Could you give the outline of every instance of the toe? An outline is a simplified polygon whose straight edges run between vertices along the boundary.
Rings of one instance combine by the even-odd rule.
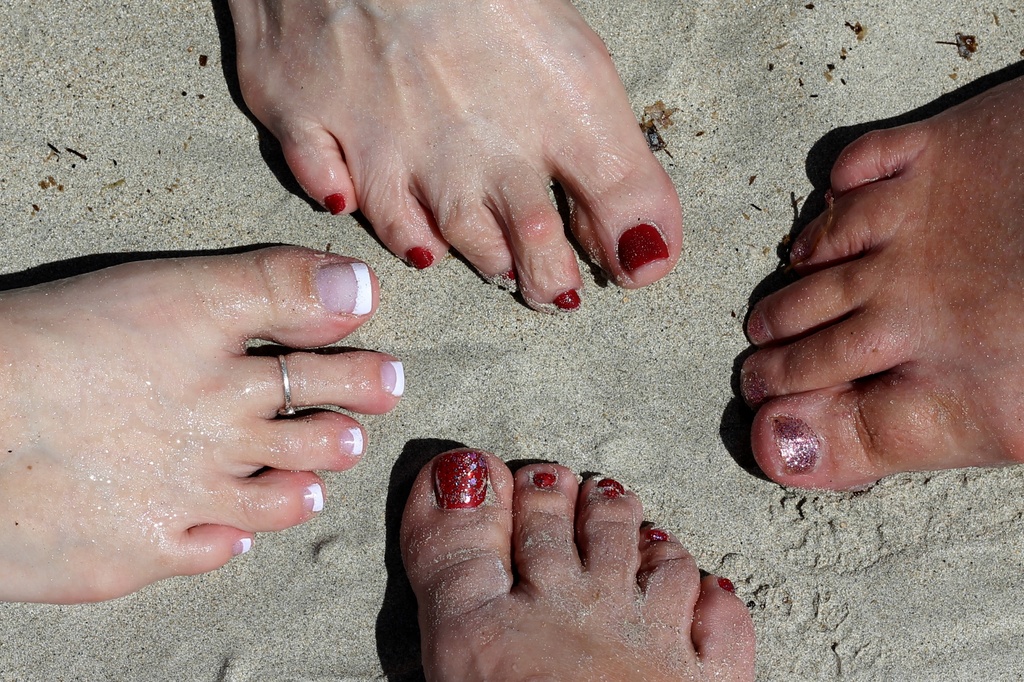
[[[497,214],[502,218],[514,259],[518,286],[526,302],[538,310],[572,310],[579,306],[579,294],[582,284],[575,253],[566,237],[563,221],[551,202],[540,179],[526,173],[526,178],[506,183],[492,199]]]
[[[192,290],[207,316],[220,322],[236,352],[243,353],[247,339],[261,338],[296,347],[312,347],[336,342],[353,331],[372,314],[377,305],[378,289],[376,277],[364,263],[332,254],[292,247],[280,247],[259,250],[240,255],[210,257],[206,268],[197,268],[189,261],[179,261],[182,286]]]
[[[221,567],[233,558],[247,552],[253,547],[254,539],[253,534],[228,526],[209,524],[189,528],[182,536],[175,554],[170,561],[170,575],[195,575],[212,571]]]
[[[846,147],[835,163],[831,173],[832,190],[839,196],[864,185],[900,174],[917,157],[927,144],[926,127],[918,124],[910,124],[896,128],[872,131],[862,136]]]
[[[643,607],[644,621],[658,625],[658,632],[674,638],[689,632],[695,604],[699,594],[700,574],[694,558],[671,534],[661,529],[648,527],[641,532],[639,541],[640,565],[637,580],[644,597]]]
[[[481,203],[467,198],[459,201],[447,202],[438,202],[433,211],[440,230],[446,241],[465,258],[488,280],[494,280],[505,275],[514,268],[514,261],[503,230],[495,218],[494,213]]]
[[[592,479],[586,481],[581,488],[577,505],[576,530],[576,542],[586,571],[593,581],[611,594],[626,594],[632,596],[636,588],[637,575],[639,568],[639,551],[637,539],[643,515],[642,505],[634,493],[625,490],[621,484],[612,479]]]
[[[751,617],[747,608],[735,594],[729,581],[709,574],[701,581],[699,598],[695,607],[692,634],[693,643],[703,666],[705,679],[754,680],[755,634]]]
[[[260,419],[254,427],[256,431],[256,440],[262,447],[254,446],[241,462],[257,470],[265,467],[295,471],[307,471],[320,470],[343,471],[356,465],[365,451],[366,441],[365,432],[357,422],[349,417],[335,412],[324,411],[300,418],[267,421]]]
[[[450,619],[469,612],[498,597],[508,595],[512,585],[511,552],[513,480],[511,474],[502,462],[492,455],[472,450],[457,450],[440,455],[421,470],[414,484],[403,516],[400,541],[404,565],[421,610],[420,623],[432,631],[440,618]]]
[[[577,582],[581,574],[581,563],[575,546],[574,513],[579,487],[575,475],[564,467],[548,464],[540,464],[522,468],[515,474],[514,521],[514,554],[522,588],[529,591],[534,589],[555,594],[561,586]]]
[[[864,486],[892,473],[997,464],[1001,451],[980,440],[983,434],[972,423],[966,406],[956,400],[951,392],[930,384],[924,377],[906,370],[891,372],[869,380],[769,401],[757,412],[752,429],[752,446],[756,460],[764,473],[777,482],[797,487],[836,489],[851,489]]]
[[[439,261],[448,251],[448,244],[441,236],[434,217],[409,190],[409,178],[403,174],[397,174],[392,178],[376,177],[373,182],[367,182],[361,187],[360,204],[362,212],[372,225],[375,233],[390,251],[417,269],[424,269]]]
[[[747,358],[741,371],[740,385],[745,399],[752,405],[758,405],[768,397],[793,394],[837,385],[879,373],[899,365],[910,357],[919,335],[912,333],[910,319],[899,319],[870,309],[857,312],[847,319],[818,331],[807,337],[786,345],[760,350]]]
[[[836,321],[864,303],[863,292],[854,284],[859,262],[835,266],[812,274],[757,302],[747,321],[747,332],[752,343],[762,346],[772,343],[786,342],[822,326]]]
[[[368,351],[350,351],[338,353],[315,353],[295,352],[284,356],[289,382],[292,406],[296,409],[305,407],[330,405],[365,414],[381,414],[394,408],[405,391],[404,365],[391,355]],[[239,387],[234,392],[247,399],[255,412],[267,418],[275,417],[284,404],[282,367],[280,358],[251,356],[239,360],[236,364],[244,368],[233,375]]]
[[[278,531],[303,523],[323,509],[326,497],[326,489],[322,481],[312,472],[286,471],[270,469],[250,478],[239,479],[234,488],[212,498],[223,508],[213,511],[220,522],[246,531],[257,532]]]
[[[332,214],[350,213],[358,208],[350,173],[338,140],[320,125],[311,123],[306,125],[290,125],[284,130],[278,129],[275,134],[281,144],[285,159],[295,177],[306,193]]]

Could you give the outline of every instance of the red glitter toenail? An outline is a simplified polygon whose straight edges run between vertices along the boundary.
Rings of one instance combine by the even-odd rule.
[[[336,215],[342,213],[345,209],[347,204],[344,194],[340,193],[335,193],[324,198],[324,204],[331,214]]]
[[[533,474],[532,480],[535,486],[542,489],[550,489],[557,483],[557,477],[554,473],[543,471],[538,471]]]
[[[609,478],[604,478],[597,483],[597,487],[607,499],[615,499],[625,494],[625,489],[620,483],[613,479]]]
[[[427,268],[434,262],[434,258],[430,251],[421,247],[414,247],[405,252],[406,260],[416,268],[421,270]]]
[[[717,581],[720,588],[731,593],[735,593],[735,586],[728,578],[720,577],[717,580]]]
[[[580,305],[580,298],[578,293],[574,290],[570,290],[561,294],[554,299],[553,304],[560,309],[568,311],[577,309]]]
[[[657,260],[663,260],[669,257],[668,248],[658,229],[651,224],[640,224],[626,231],[620,236],[618,244],[618,258],[623,267],[628,271],[632,271]]]
[[[741,370],[740,386],[741,392],[745,400],[749,405],[754,406],[760,405],[768,397],[769,393],[767,385],[761,377],[753,371]]]
[[[645,533],[647,540],[651,542],[665,542],[671,539],[666,531],[656,528],[648,528]]]
[[[513,281],[516,281],[517,279],[516,273],[514,269],[510,269],[505,275],[506,278]]]
[[[488,471],[486,460],[482,453],[471,451],[458,451],[442,455],[435,461],[434,479],[436,500],[442,509],[461,509],[478,507],[485,500]]]

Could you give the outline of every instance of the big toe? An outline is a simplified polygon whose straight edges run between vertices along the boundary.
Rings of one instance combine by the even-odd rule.
[[[1004,452],[989,441],[970,415],[971,407],[955,397],[955,393],[927,379],[924,370],[899,368],[876,377],[829,388],[773,399],[761,407],[755,418],[752,433],[752,445],[756,461],[767,476],[782,484],[808,488],[855,489],[894,473],[1001,464]]]
[[[512,584],[510,541],[512,530],[512,477],[506,466],[493,455],[474,450],[463,449],[447,452],[437,457],[421,470],[414,484],[403,516],[400,542],[405,568],[420,607],[420,622],[427,642],[427,632],[455,625],[459,617],[510,591]]]

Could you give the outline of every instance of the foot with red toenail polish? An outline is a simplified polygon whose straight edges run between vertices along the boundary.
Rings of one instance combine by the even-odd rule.
[[[752,428],[752,448],[762,471],[782,484],[801,487],[847,489],[860,487],[897,472],[1024,463],[1024,393],[1024,373],[1024,212],[1024,78],[1007,82],[925,121],[867,134],[843,150],[831,173],[832,193],[827,210],[804,230],[791,249],[800,280],[758,302],[749,317],[748,336],[760,349],[745,360],[741,381],[744,398],[759,408]],[[965,174],[960,158],[986,159]]]
[[[419,473],[405,508],[400,541],[405,568],[418,601],[424,672],[427,680],[592,680],[752,680],[754,676],[754,631],[750,615],[729,579],[701,575],[691,554],[666,532],[645,526],[641,501],[614,479],[590,480],[580,485],[573,472],[554,464],[528,464],[513,475],[500,459],[476,450],[458,450],[438,456]]]
[[[383,413],[399,402],[386,380],[402,371],[392,356],[362,351],[334,354],[293,351],[279,357],[247,353],[247,341],[258,338],[296,349],[326,346],[345,338],[373,314],[378,298],[376,278],[366,264],[336,255],[295,248],[274,248],[227,256],[139,261],[61,281],[0,293],[0,326],[4,331],[0,403],[0,601],[83,602],[119,597],[163,578],[212,571],[245,552],[260,550],[256,533],[284,529],[309,520],[330,504],[329,491],[314,470],[344,470],[356,465],[365,449],[365,431],[353,418],[333,411],[307,410],[308,406],[334,405],[359,413]],[[295,416],[277,417],[284,407],[300,410]]]
[[[436,260],[453,247],[489,281],[505,284],[512,268],[527,304],[550,313],[557,296],[583,287],[575,253],[548,190],[554,179],[565,191],[572,205],[569,228],[592,260],[621,286],[637,289],[669,274],[682,249],[682,215],[675,186],[649,147],[606,47],[568,0],[493,0],[487,3],[452,3],[435,0],[353,0],[341,6],[330,0],[231,0],[229,4],[235,30],[239,84],[249,109],[277,137],[288,165],[304,190],[333,213],[361,210],[385,246],[417,268],[431,265],[409,253],[417,247]],[[586,117],[565,117],[566,111],[587,111]]]

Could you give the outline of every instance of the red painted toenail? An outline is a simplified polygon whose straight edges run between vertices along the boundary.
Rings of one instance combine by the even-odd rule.
[[[764,318],[762,314],[755,310],[750,316],[747,323],[747,335],[750,341],[756,345],[763,345],[769,342],[771,338],[767,330]]]
[[[752,406],[756,406],[765,401],[769,394],[768,387],[762,378],[753,371],[741,370],[740,386],[742,395],[747,403]]]
[[[324,198],[324,204],[329,211],[334,215],[337,215],[341,213],[345,210],[347,204],[344,194],[340,193],[335,193]]]
[[[569,291],[562,293],[553,300],[553,304],[560,309],[568,311],[577,309],[580,305],[580,297],[576,290],[569,290]]]
[[[485,500],[488,471],[486,460],[482,453],[471,451],[459,451],[441,455],[435,463],[434,479],[436,500],[442,509],[458,509],[478,507]]]
[[[645,532],[647,540],[651,542],[667,542],[670,538],[669,534],[665,531],[657,528],[648,528]]]
[[[731,593],[735,593],[735,586],[728,578],[720,577],[717,580],[717,581],[720,588]]]
[[[807,473],[814,469],[818,462],[820,453],[820,443],[817,436],[803,420],[791,416],[779,415],[773,419],[773,430],[776,444],[787,471],[794,474],[800,474]]]
[[[421,270],[427,268],[434,262],[434,258],[430,251],[421,247],[414,247],[405,252],[406,260],[416,268]]]
[[[505,275],[506,278],[510,280],[515,281],[517,280],[516,273],[514,269],[510,269]]]
[[[603,478],[597,484],[597,489],[601,491],[604,496],[609,499],[616,499],[625,494],[625,489],[620,483],[613,479],[609,478]]]
[[[550,489],[557,483],[557,477],[554,473],[543,471],[538,471],[533,474],[532,480],[535,486],[542,489]]]
[[[663,260],[669,257],[668,248],[658,229],[651,224],[640,224],[626,231],[620,236],[618,244],[618,258],[623,267],[628,271],[632,271],[657,260]]]

